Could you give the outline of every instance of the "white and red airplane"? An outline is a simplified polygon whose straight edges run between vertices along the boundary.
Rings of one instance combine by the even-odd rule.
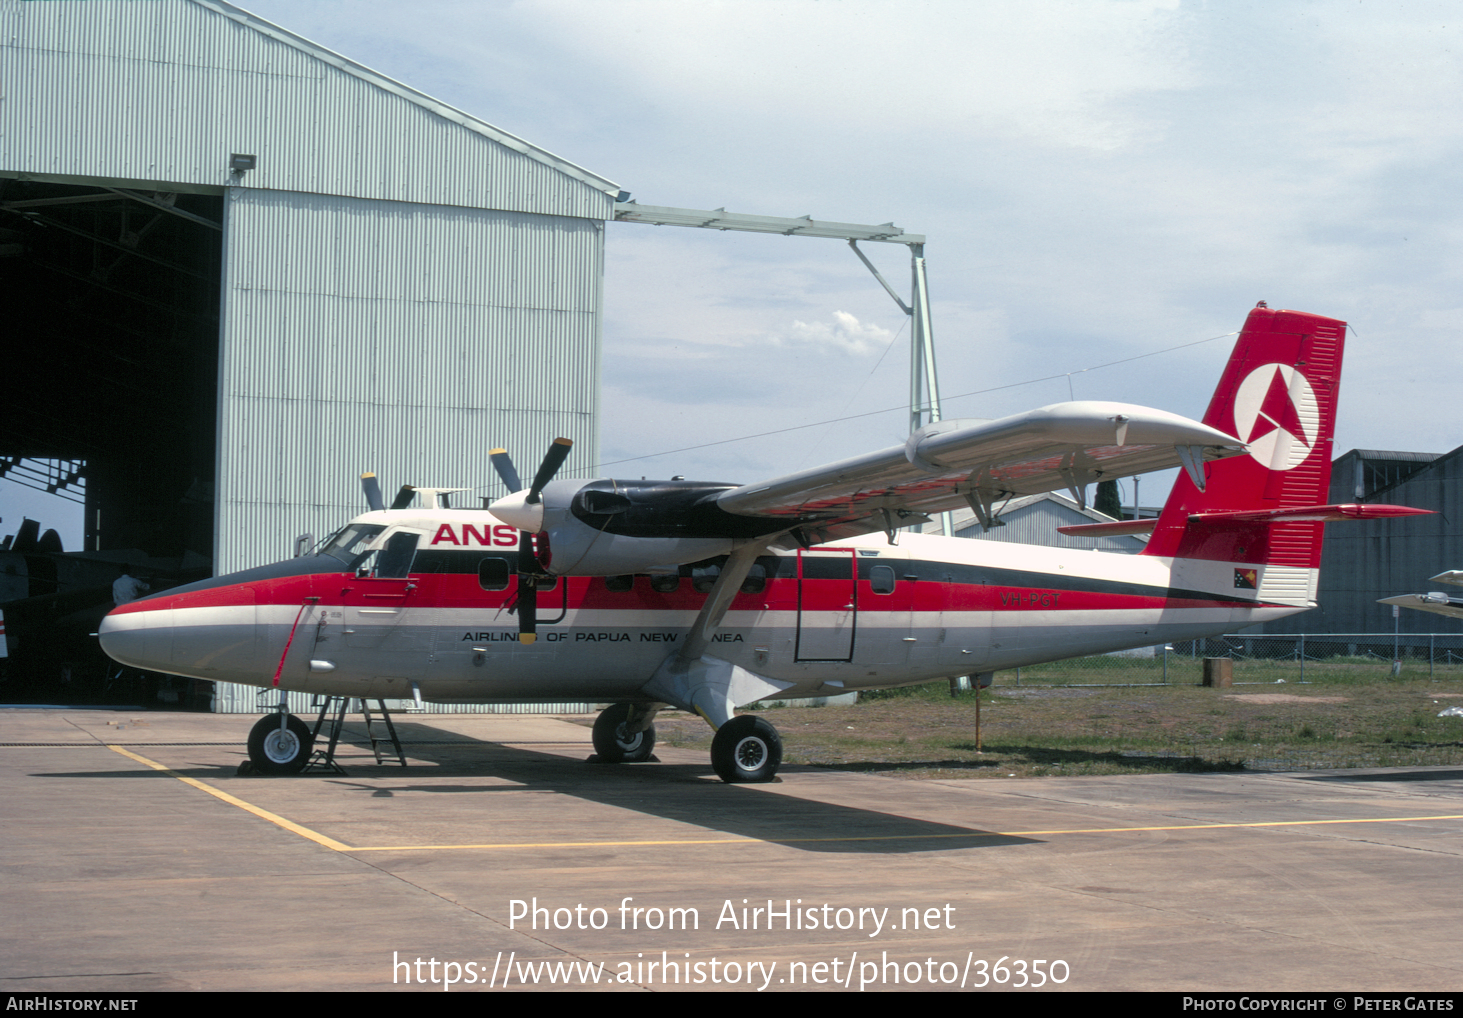
[[[697,712],[713,726],[712,766],[727,781],[770,781],[782,760],[779,734],[762,716],[734,714],[746,703],[904,685],[1226,632],[1314,607],[1323,522],[1410,514],[1405,507],[1325,505],[1345,323],[1261,305],[1251,312],[1202,423],[1128,403],[1070,402],[990,422],[944,421],[915,431],[905,445],[758,484],[553,479],[569,449],[560,438],[526,490],[500,449],[492,459],[512,494],[483,510],[441,508],[428,488],[425,508],[384,508],[374,477],[366,476],[369,511],[351,521],[312,555],[168,590],[116,608],[101,624],[101,646],[123,665],[193,677],[325,694],[454,702],[608,701],[592,733],[600,760],[631,763],[651,757],[655,714],[667,705]],[[1067,487],[1082,499],[1089,482],[1183,465],[1159,519],[1068,528],[1086,534],[1153,531],[1145,551],[1132,555],[897,533],[925,516],[969,503],[988,526],[998,500]],[[310,730],[282,706],[250,733],[250,756],[266,772],[297,772],[310,756]]]

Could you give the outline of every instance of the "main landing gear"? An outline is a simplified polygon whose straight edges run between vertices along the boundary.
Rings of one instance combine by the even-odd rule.
[[[293,714],[270,713],[264,716],[251,729],[248,740],[249,759],[257,773],[276,775],[287,775],[299,773],[309,760],[313,744],[313,736],[308,726]],[[280,721],[286,719],[283,727]]]
[[[600,761],[606,763],[637,763],[651,759],[655,741],[655,728],[644,716],[647,712],[652,719],[657,710],[626,703],[617,703],[601,711],[593,727],[593,744]]]
[[[734,716],[717,730],[712,743],[711,758],[713,769],[727,783],[754,783],[772,781],[782,760],[782,744],[776,728],[764,719],[753,715]],[[650,721],[658,709],[627,703],[616,703],[601,712],[593,727],[593,742],[599,761],[606,763],[631,763],[651,760],[656,731]]]
[[[732,718],[717,730],[712,742],[711,759],[713,768],[722,780],[729,783],[754,783],[772,781],[782,760],[782,746],[779,734],[773,725],[762,718],[751,715],[740,715]]]

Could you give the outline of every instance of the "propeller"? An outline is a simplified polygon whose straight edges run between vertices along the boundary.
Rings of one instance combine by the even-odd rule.
[[[369,509],[374,512],[386,509],[378,480],[374,472],[368,472],[361,475],[362,490]],[[417,489],[410,485],[403,485],[388,508],[395,510],[407,508],[414,499]]]
[[[518,596],[509,613],[517,613],[519,623],[519,641],[525,645],[536,641],[537,605],[537,580],[543,572],[534,549],[534,534],[527,530],[520,530],[518,561]],[[572,446],[572,440],[560,437],[555,439],[536,472],[524,498],[524,504],[536,505],[540,503],[542,490],[550,482],[566,460]],[[506,450],[499,448],[490,451],[490,462],[500,478],[512,494],[523,490],[521,480]]]
[[[361,475],[362,488],[369,510],[374,511],[384,510],[385,506],[377,478],[373,472],[368,472]]]

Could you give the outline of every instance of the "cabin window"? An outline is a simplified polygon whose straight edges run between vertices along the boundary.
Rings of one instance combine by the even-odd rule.
[[[698,593],[710,593],[720,572],[720,565],[714,565],[696,567],[692,568],[691,574],[693,589]]]
[[[535,589],[539,591],[552,591],[558,587],[559,577],[547,576],[540,576],[535,578],[534,585]]]
[[[492,591],[507,589],[511,572],[507,559],[500,557],[488,557],[481,560],[478,567],[478,577],[480,586],[483,590]]]
[[[634,574],[629,575],[611,576],[604,577],[606,589],[612,592],[628,592],[632,590],[634,585]]]
[[[890,566],[879,565],[871,568],[869,574],[871,591],[876,594],[888,594],[893,592],[896,585],[896,579],[894,571]]]
[[[765,590],[767,579],[765,566],[754,562],[740,587],[740,592],[747,594],[760,594]]]
[[[662,593],[671,593],[677,591],[680,583],[680,578],[678,574],[651,575],[650,582],[652,590]]]

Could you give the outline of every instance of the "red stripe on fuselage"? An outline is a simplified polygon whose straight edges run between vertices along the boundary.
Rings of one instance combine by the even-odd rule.
[[[484,591],[472,574],[422,574],[403,579],[363,579],[344,573],[299,575],[205,589],[169,597],[165,594],[116,607],[114,614],[181,608],[224,607],[243,604],[298,606],[308,598],[318,598],[321,604],[361,607],[472,608],[497,612],[510,606],[516,597],[516,581],[502,591]],[[1262,607],[1266,602],[1188,596],[957,583],[929,579],[899,582],[891,594],[874,593],[870,581],[858,580],[855,598],[858,613],[1015,612],[1038,610],[1047,612]],[[560,577],[560,586],[567,584],[569,610],[694,612],[700,609],[708,595],[694,590],[691,579],[683,578],[674,592],[652,591],[648,577],[637,576],[631,591],[610,591],[601,577]],[[731,611],[797,611],[799,580],[789,577],[769,579],[763,593],[738,593]],[[803,579],[804,603],[831,604],[848,593],[849,581],[829,579]],[[564,602],[559,588],[539,593],[540,613]]]

